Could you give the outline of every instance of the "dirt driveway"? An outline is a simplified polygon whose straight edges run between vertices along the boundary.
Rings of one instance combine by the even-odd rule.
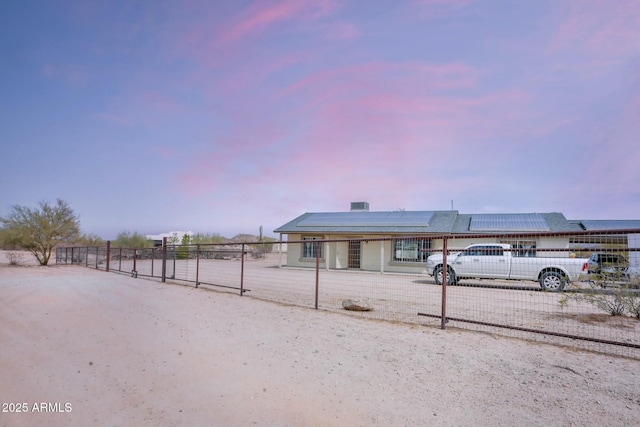
[[[426,426],[616,426],[640,424],[640,361],[476,333],[354,318],[327,311],[288,306],[202,289],[162,283],[73,266],[19,267],[0,266],[0,426],[179,426]]]

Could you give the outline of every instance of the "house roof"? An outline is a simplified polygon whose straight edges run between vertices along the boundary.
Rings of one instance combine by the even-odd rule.
[[[562,213],[528,213],[462,214],[458,215],[455,225],[451,230],[452,233],[482,233],[505,232],[552,232],[575,231],[582,229],[578,225],[569,223]]]
[[[581,225],[583,230],[615,230],[632,229],[636,229],[640,228],[640,220],[578,220],[579,224]]]
[[[461,214],[457,211],[360,211],[340,212],[306,213],[276,229],[275,233],[339,233],[394,234],[415,235],[429,233],[449,233],[462,234],[530,232],[566,232],[586,230],[615,230],[640,228],[640,220],[567,220],[563,214],[558,212],[544,213],[529,213]]]
[[[382,211],[378,212],[364,211],[353,211],[349,212],[306,213],[273,231],[279,233],[303,233],[307,232],[338,233],[402,234],[442,233],[450,231],[457,215],[457,211]]]

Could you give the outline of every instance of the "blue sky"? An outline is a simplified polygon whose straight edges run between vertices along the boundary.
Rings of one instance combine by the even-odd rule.
[[[8,214],[13,204],[35,207],[39,201],[66,200],[80,217],[83,232],[111,239],[123,230],[154,234],[175,230],[222,234],[257,233],[261,224],[267,233],[305,212],[346,211],[351,201],[369,201],[372,210],[446,210],[452,208],[467,213],[563,212],[569,219],[640,219],[640,1],[550,0],[421,0],[156,1],[7,1],[3,2],[0,30],[0,216]]]

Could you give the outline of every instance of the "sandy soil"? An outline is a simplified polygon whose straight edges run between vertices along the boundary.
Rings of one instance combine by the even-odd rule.
[[[208,290],[167,284],[73,266],[9,267],[0,253],[0,370],[0,426],[170,426],[425,426],[628,426],[640,424],[640,361],[471,332],[361,319],[324,311],[286,306]]]

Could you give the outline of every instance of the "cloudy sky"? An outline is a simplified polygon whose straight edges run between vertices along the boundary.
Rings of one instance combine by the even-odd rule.
[[[568,219],[640,219],[640,0],[299,0],[91,1],[3,0],[0,29],[0,217],[9,213],[13,205],[36,207],[39,201],[66,200],[80,217],[83,232],[111,239],[123,230],[149,233],[184,230],[230,236],[240,232],[256,234],[262,224],[266,234],[304,212],[347,211],[351,201],[369,201],[372,210],[447,210],[453,207],[463,213],[563,212]]]

